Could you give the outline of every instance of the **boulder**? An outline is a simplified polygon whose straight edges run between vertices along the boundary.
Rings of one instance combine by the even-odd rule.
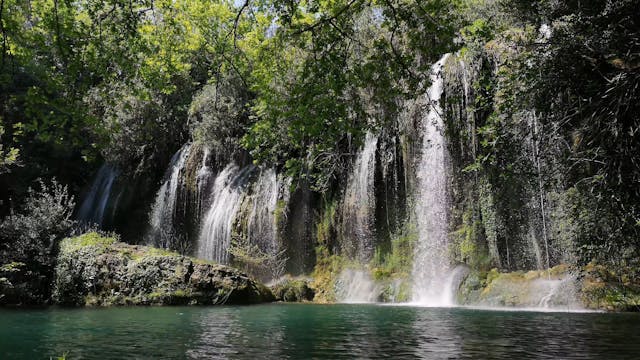
[[[226,304],[250,304],[273,301],[273,296],[270,290],[238,270],[227,266],[183,256],[172,252],[145,246],[133,245],[118,242],[113,238],[103,237],[95,233],[89,233],[78,237],[62,240],[54,278],[53,302],[61,305],[76,306],[142,305],[203,305]]]

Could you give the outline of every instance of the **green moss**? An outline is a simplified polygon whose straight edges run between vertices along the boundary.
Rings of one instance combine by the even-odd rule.
[[[333,234],[337,224],[337,219],[336,215],[337,211],[337,203],[334,199],[326,204],[320,220],[317,225],[316,232],[316,236],[317,240],[320,245],[328,246],[332,239],[331,235]]]
[[[490,284],[496,279],[500,276],[500,274],[497,268],[492,268],[486,275],[485,280],[485,284],[488,285]]]
[[[335,288],[335,282],[339,275],[345,267],[346,261],[344,258],[338,255],[331,254],[326,246],[321,245],[316,248],[316,255],[317,259],[313,274],[312,275],[313,278],[312,287],[315,291],[315,296],[314,301],[324,303],[336,301]]]
[[[90,232],[79,236],[62,240],[60,247],[64,251],[72,251],[80,248],[87,247],[91,246],[100,248],[105,249],[111,245],[115,244],[118,240],[117,236],[106,237],[96,232]]]
[[[581,293],[582,295],[582,300],[586,307],[594,309],[602,309],[612,311],[640,311],[640,276],[638,276],[638,270],[634,267],[625,267],[613,268],[592,262],[583,268],[583,277]]]
[[[331,245],[335,240],[337,221],[337,203],[335,200],[325,201],[320,218],[316,226],[316,238],[319,245],[315,248],[316,260],[316,264],[312,274],[313,280],[311,286],[315,292],[315,296],[314,301],[325,303],[335,301],[335,293],[334,286],[336,280],[346,263],[346,259],[336,254],[332,254],[329,249]]]
[[[401,233],[394,237],[391,241],[391,252],[385,253],[381,248],[377,248],[370,266],[372,269],[372,275],[375,280],[383,280],[407,276],[411,271],[414,252],[414,246],[418,239],[417,229],[410,225],[405,225]]]
[[[450,234],[451,241],[449,246],[449,250],[452,258],[457,262],[467,264],[472,268],[484,271],[490,267],[491,259],[487,248],[480,239],[483,228],[482,222],[474,218],[472,208],[468,208],[462,215],[462,222],[456,231]]]
[[[279,200],[276,202],[276,206],[274,210],[274,214],[275,224],[279,225],[284,223],[286,216],[287,206],[287,202],[283,200]]]

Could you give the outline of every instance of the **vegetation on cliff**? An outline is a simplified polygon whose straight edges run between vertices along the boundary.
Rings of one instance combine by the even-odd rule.
[[[285,237],[270,255],[241,238],[249,231],[237,231],[230,253],[245,270],[308,273],[313,269],[316,298],[330,302],[339,272],[358,260],[379,281],[407,283],[415,241],[412,210],[416,183],[414,158],[421,144],[415,133],[425,106],[418,101],[430,86],[430,65],[443,54],[452,53],[444,67],[443,111],[450,172],[448,188],[450,197],[449,259],[484,275],[493,268],[515,272],[568,264],[578,267],[596,264],[615,274],[630,274],[640,265],[640,101],[640,23],[637,0],[600,1],[496,0],[327,0],[292,2],[279,0],[213,1],[160,0],[114,1],[1,0],[0,5],[0,272],[1,302],[47,302],[55,266],[76,266],[64,252],[87,252],[128,267],[140,260],[126,255],[126,245],[94,244],[76,250],[63,242],[63,254],[56,253],[61,239],[87,230],[72,222],[75,200],[88,191],[91,175],[104,162],[120,170],[118,200],[109,214],[125,213],[106,226],[123,234],[127,243],[141,243],[150,204],[172,155],[187,142],[194,142],[199,156],[209,148],[214,169],[233,161],[270,167],[290,177],[291,204],[278,202],[278,237]],[[372,258],[362,259],[346,254],[345,219],[341,206],[350,172],[368,132],[377,136],[373,174],[375,209],[371,209]],[[78,299],[63,291],[64,302],[76,303],[205,301],[198,294],[172,298],[171,291],[191,291],[183,285],[153,283],[150,289],[130,289],[104,278],[104,292],[77,287]],[[184,233],[169,233],[182,252],[192,253],[202,204],[189,210]],[[148,268],[189,269],[194,260],[154,254]],[[637,276],[628,276],[612,288],[623,297],[637,289]],[[199,192],[195,156],[189,158],[189,197]],[[40,292],[28,295],[17,283],[33,283]],[[601,270],[597,278],[615,282]],[[155,301],[148,294],[161,293]]]
[[[273,301],[273,295],[269,289],[239,271],[229,267],[190,258],[169,251],[118,242],[116,237],[105,237],[95,233],[88,233],[77,237],[65,239],[61,243],[55,272],[53,298],[53,302],[62,305],[98,306],[119,305],[196,305],[249,304]]]

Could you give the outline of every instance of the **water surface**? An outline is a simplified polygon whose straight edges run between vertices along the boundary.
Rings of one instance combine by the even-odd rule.
[[[149,307],[94,309],[0,310],[0,359],[46,359],[66,353],[68,359],[177,359],[188,358],[270,359],[409,358],[448,359],[453,358],[513,359],[529,358],[560,359],[636,358],[640,355],[640,314],[568,313],[550,313],[507,311],[489,311],[459,308],[428,308],[368,305],[322,305],[272,304],[246,307]]]

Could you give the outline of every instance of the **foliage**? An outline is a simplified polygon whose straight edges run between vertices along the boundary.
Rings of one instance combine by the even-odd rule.
[[[387,124],[397,110],[400,100],[425,90],[428,84],[427,69],[431,60],[450,49],[453,33],[451,4],[445,1],[413,2],[369,2],[354,1],[318,2],[309,7],[289,7],[283,2],[278,12],[277,33],[268,40],[261,55],[266,61],[252,71],[253,89],[257,95],[253,108],[259,119],[244,138],[244,143],[256,160],[284,165],[291,177],[308,179],[314,189],[325,190],[347,163],[354,148],[351,143],[360,144],[368,128]]]
[[[3,148],[2,139],[3,134],[4,136],[4,129],[0,121],[0,174],[4,173],[9,171],[10,167],[15,164],[18,160],[19,153],[19,149],[14,147],[10,147],[6,149]]]
[[[0,302],[14,304],[41,305],[48,301],[51,289],[50,283],[53,273],[58,247],[58,242],[69,233],[73,224],[71,217],[74,204],[73,198],[69,195],[66,187],[53,180],[50,185],[40,180],[38,190],[30,188],[27,199],[18,213],[12,213],[0,221],[0,289],[1,293]]]
[[[336,299],[335,288],[335,283],[343,269],[344,269],[346,260],[340,256],[335,254],[331,254],[326,246],[322,245],[315,248],[316,258],[316,264],[312,273],[313,281],[311,286],[315,291],[315,296],[314,301],[323,303],[330,302],[334,302]]]
[[[640,125],[637,118],[640,77],[639,58],[640,41],[639,20],[633,15],[638,2],[626,0],[614,2],[538,2],[531,9],[535,14],[524,17],[545,19],[548,28],[529,41],[528,50],[520,53],[513,82],[524,86],[512,88],[511,95],[520,98],[512,105],[534,107],[539,113],[539,125],[544,132],[538,136],[543,147],[547,151],[541,155],[558,159],[557,171],[564,173],[565,190],[574,192],[573,203],[567,205],[573,208],[578,230],[579,256],[586,263],[595,257],[637,257],[640,211],[637,206],[640,196],[639,187],[640,181],[638,136]]]
[[[156,0],[113,1],[2,0],[0,8],[0,216],[8,216],[0,226],[3,255],[45,263],[70,225],[71,196],[87,185],[86,175],[103,159],[150,185],[158,179],[172,153],[191,138],[208,146],[221,164],[250,153],[251,160],[287,171],[295,184],[304,183],[330,199],[368,131],[393,130],[406,100],[418,97],[428,89],[430,64],[443,54],[461,48],[460,57],[472,65],[470,91],[464,95],[464,110],[473,114],[463,137],[472,144],[464,176],[475,184],[479,202],[453,234],[456,260],[486,266],[484,239],[493,262],[510,268],[517,253],[509,241],[530,222],[550,220],[552,230],[534,235],[575,252],[581,261],[625,262],[639,256],[640,214],[640,102],[640,24],[635,0],[604,1],[492,0],[344,0],[296,2],[277,0],[218,1]],[[336,254],[336,201],[326,204],[316,229],[319,259],[318,274],[328,282],[342,263]],[[387,255],[378,250],[374,264],[382,275],[407,272],[411,245],[410,234],[400,234]],[[268,254],[251,244],[235,242],[231,251],[243,266],[281,268],[282,253]],[[37,178],[54,178],[69,186],[41,184],[42,195],[26,188]],[[549,264],[573,257],[552,250],[546,259]],[[13,215],[13,203],[26,203],[24,210]],[[182,236],[180,252],[189,252],[187,238]]]
[[[74,223],[71,218],[72,212],[75,204],[72,196],[68,195],[67,187],[54,180],[50,184],[40,181],[38,190],[31,189],[23,207],[19,213],[9,215],[0,222],[0,249],[3,259],[11,259],[24,262],[31,266],[45,270],[53,266],[58,243],[71,229]]]
[[[409,225],[405,225],[400,234],[392,238],[391,243],[391,252],[385,253],[381,248],[377,248],[371,265],[373,269],[372,273],[375,279],[378,280],[394,277],[407,277],[411,273],[412,268],[415,244],[418,240],[417,230]]]
[[[459,228],[450,234],[451,241],[450,246],[451,258],[458,262],[466,264],[477,270],[485,271],[491,266],[491,260],[487,248],[483,246],[484,242],[480,240],[483,225],[479,218],[474,218],[473,210],[469,209],[463,213],[462,219],[462,223]]]
[[[245,129],[249,121],[249,115],[246,106],[249,101],[249,95],[237,76],[229,76],[217,82],[205,85],[201,91],[195,95],[189,109],[189,121],[194,139],[205,143],[216,157],[217,163],[226,163],[241,151],[240,138],[244,135]]]

